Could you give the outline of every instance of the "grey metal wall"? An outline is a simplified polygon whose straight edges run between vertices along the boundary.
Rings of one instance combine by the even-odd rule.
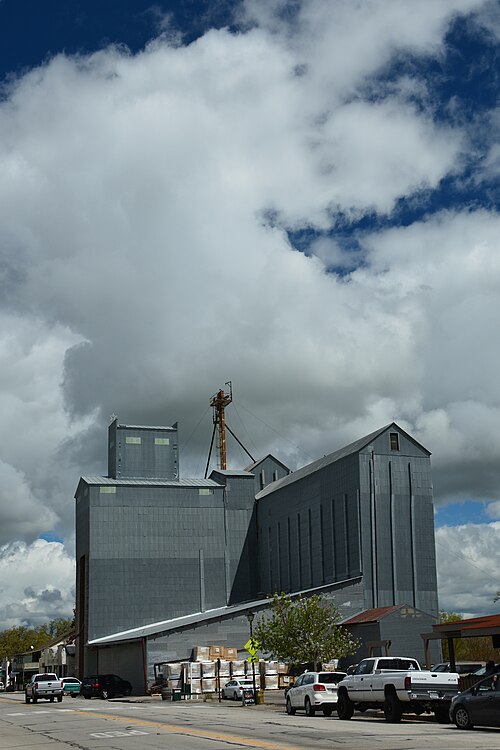
[[[164,661],[180,661],[189,660],[193,646],[223,645],[237,648],[240,653],[239,658],[246,659],[248,655],[243,648],[249,637],[249,626],[245,614],[235,614],[194,626],[187,626],[169,634],[147,639],[147,662],[148,680],[152,680],[154,675],[153,663]],[[325,598],[333,600],[343,617],[347,618],[359,611],[363,601],[363,589],[361,583],[355,583],[344,586],[334,587],[332,591],[325,592]],[[261,616],[269,615],[269,610],[264,607],[257,610],[255,624]]]
[[[399,450],[390,450],[389,429],[359,454],[360,470],[361,533],[363,552],[363,568],[366,590],[366,609],[400,604],[409,604],[436,617],[438,613],[434,529],[433,496],[429,453],[399,433]]]
[[[252,466],[251,470],[255,477],[255,494],[271,483],[280,479],[290,474],[290,470],[270,454],[263,459]]]
[[[258,500],[257,513],[261,585],[263,591],[267,593],[278,591],[291,592],[353,577],[361,573],[359,509],[359,476],[358,457],[354,454],[322,468],[317,471]]]
[[[100,674],[115,674],[129,681],[132,686],[132,695],[144,695],[146,687],[145,683],[144,660],[144,650],[142,641],[137,641],[124,644],[118,644],[108,647],[104,647],[96,650],[95,657],[95,673]]]
[[[102,488],[90,487],[90,515],[91,537],[89,563],[89,639],[225,604],[226,600],[224,546],[224,517],[223,488],[213,490],[213,495],[199,494],[201,490],[189,487],[167,488],[150,486],[134,487],[117,486],[111,495],[108,485]]]
[[[116,420],[108,427],[108,475],[113,478],[142,478],[175,479],[179,478],[178,435],[177,426],[161,428],[119,425]]]
[[[166,487],[145,484],[137,486],[107,485],[89,487],[90,525],[91,532],[88,556],[89,586],[88,619],[88,635],[89,639],[180,616],[227,605],[231,599],[251,599],[254,545],[252,538],[253,476],[245,478],[231,478],[226,485],[209,490],[190,486]]]
[[[428,614],[410,607],[404,607],[399,610],[388,615],[380,621],[381,640],[390,639],[392,643],[391,648],[391,655],[397,655],[410,656],[417,659],[425,670],[424,642],[420,634],[432,632],[432,626],[435,622],[435,618]],[[432,661],[439,660],[440,645],[437,641],[431,642],[430,648]]]
[[[257,564],[257,550],[254,487],[254,474],[223,472],[213,471],[210,478],[224,486],[225,530],[226,549],[227,585],[227,604],[249,600],[253,597],[258,587]]]

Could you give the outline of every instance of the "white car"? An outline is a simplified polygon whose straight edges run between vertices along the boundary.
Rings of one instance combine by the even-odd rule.
[[[253,689],[253,678],[241,678],[236,678],[226,683],[222,688],[221,693],[222,699],[228,699],[241,700],[242,696],[242,688],[248,688]]]
[[[306,716],[314,716],[317,709],[321,709],[325,716],[330,716],[337,704],[337,684],[347,676],[345,672],[306,672],[300,675],[294,685],[289,688],[286,695],[286,710],[289,715],[293,715],[298,710],[305,710]]]

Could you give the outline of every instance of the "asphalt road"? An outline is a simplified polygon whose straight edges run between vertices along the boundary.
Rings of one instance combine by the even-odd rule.
[[[421,719],[409,718],[396,725],[387,724],[380,713],[367,712],[348,721],[340,721],[335,715],[327,718],[320,715],[309,718],[302,714],[287,717],[283,703],[244,707],[233,702],[201,701],[164,702],[157,698],[135,698],[107,701],[65,697],[62,703],[44,701],[26,706],[23,694],[1,693],[0,698],[0,750],[95,750],[220,750],[232,748],[260,748],[264,750],[331,750],[337,747],[347,750],[375,749],[380,750],[485,750],[500,750],[500,729],[457,730],[453,725],[440,725],[430,718]]]

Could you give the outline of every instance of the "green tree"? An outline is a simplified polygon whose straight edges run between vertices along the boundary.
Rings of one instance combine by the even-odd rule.
[[[339,626],[341,616],[334,604],[323,596],[299,597],[294,600],[282,593],[271,597],[271,614],[263,617],[257,622],[254,633],[262,651],[272,658],[297,664],[312,663],[317,670],[319,663],[343,657],[355,653],[359,644],[344,627]]]
[[[25,626],[17,626],[0,632],[0,660],[11,657],[15,654],[29,651],[33,645],[35,650],[39,649],[59,637],[71,631],[72,629],[72,621],[64,618],[58,618],[36,628],[29,628]]]

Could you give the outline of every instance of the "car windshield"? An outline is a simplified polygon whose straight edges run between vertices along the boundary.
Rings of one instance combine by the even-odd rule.
[[[325,684],[338,684],[346,675],[342,673],[318,673],[318,682]]]
[[[45,673],[43,674],[39,674],[35,676],[34,680],[39,681],[51,681],[56,680],[58,679],[55,673]]]

